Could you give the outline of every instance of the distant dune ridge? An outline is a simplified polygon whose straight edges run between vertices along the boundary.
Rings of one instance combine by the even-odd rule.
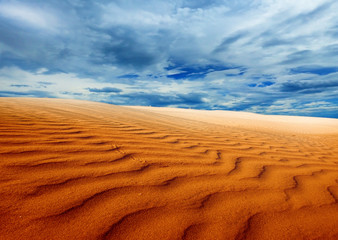
[[[219,111],[209,111],[143,107],[124,107],[92,102],[75,100],[20,98],[0,98],[0,239],[162,239],[270,239],[338,239],[338,119],[277,116],[265,116],[256,114]]]

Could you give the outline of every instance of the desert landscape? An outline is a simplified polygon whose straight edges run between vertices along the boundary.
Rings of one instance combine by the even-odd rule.
[[[338,239],[338,119],[260,115],[251,113],[146,107],[130,107],[76,100],[25,98],[0,98],[0,239],[129,239],[165,240],[178,239]]]

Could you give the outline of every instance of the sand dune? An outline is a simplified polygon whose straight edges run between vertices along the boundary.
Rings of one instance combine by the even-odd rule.
[[[334,119],[270,116],[263,116],[255,114],[142,107],[123,107],[77,100],[10,98],[0,98],[0,239],[209,239],[338,239],[338,120]]]

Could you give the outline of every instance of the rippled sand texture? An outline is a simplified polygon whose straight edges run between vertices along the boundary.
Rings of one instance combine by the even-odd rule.
[[[0,239],[162,239],[338,239],[338,120],[328,119],[263,116],[253,114],[135,107],[120,107],[106,104],[72,100],[15,98],[0,98]]]

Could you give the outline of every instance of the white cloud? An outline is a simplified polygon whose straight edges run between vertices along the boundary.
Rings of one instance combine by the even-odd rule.
[[[122,8],[114,3],[112,3],[107,6],[102,4],[103,13],[102,18],[103,26],[120,25],[131,25],[138,26],[143,28],[149,25],[152,26],[170,24],[173,20],[170,15],[166,13],[160,14],[145,10],[135,9],[126,9]]]
[[[3,17],[11,19],[15,21],[19,21],[30,26],[38,28],[47,29],[53,29],[57,24],[57,20],[55,16],[50,13],[52,12],[47,12],[46,9],[42,9],[32,6],[26,5],[19,3],[16,2],[12,3],[0,3],[0,13]]]
[[[47,70],[49,69],[43,68],[41,68],[37,70],[36,73],[38,74],[42,74],[49,71]]]
[[[16,91],[18,90],[16,86],[25,85],[25,91],[32,91],[41,90],[52,93],[56,97],[66,97],[75,98],[72,94],[76,94],[76,98],[85,99],[89,99],[97,101],[104,101],[106,96],[102,96],[95,94],[91,94],[88,90],[88,88],[99,88],[112,87],[122,89],[127,89],[128,85],[124,84],[120,84],[98,83],[95,79],[89,78],[79,78],[76,74],[72,73],[42,74],[47,70],[45,69],[39,69],[37,72],[33,73],[20,69],[16,67],[7,67],[0,69],[0,85],[2,86],[1,91]]]

